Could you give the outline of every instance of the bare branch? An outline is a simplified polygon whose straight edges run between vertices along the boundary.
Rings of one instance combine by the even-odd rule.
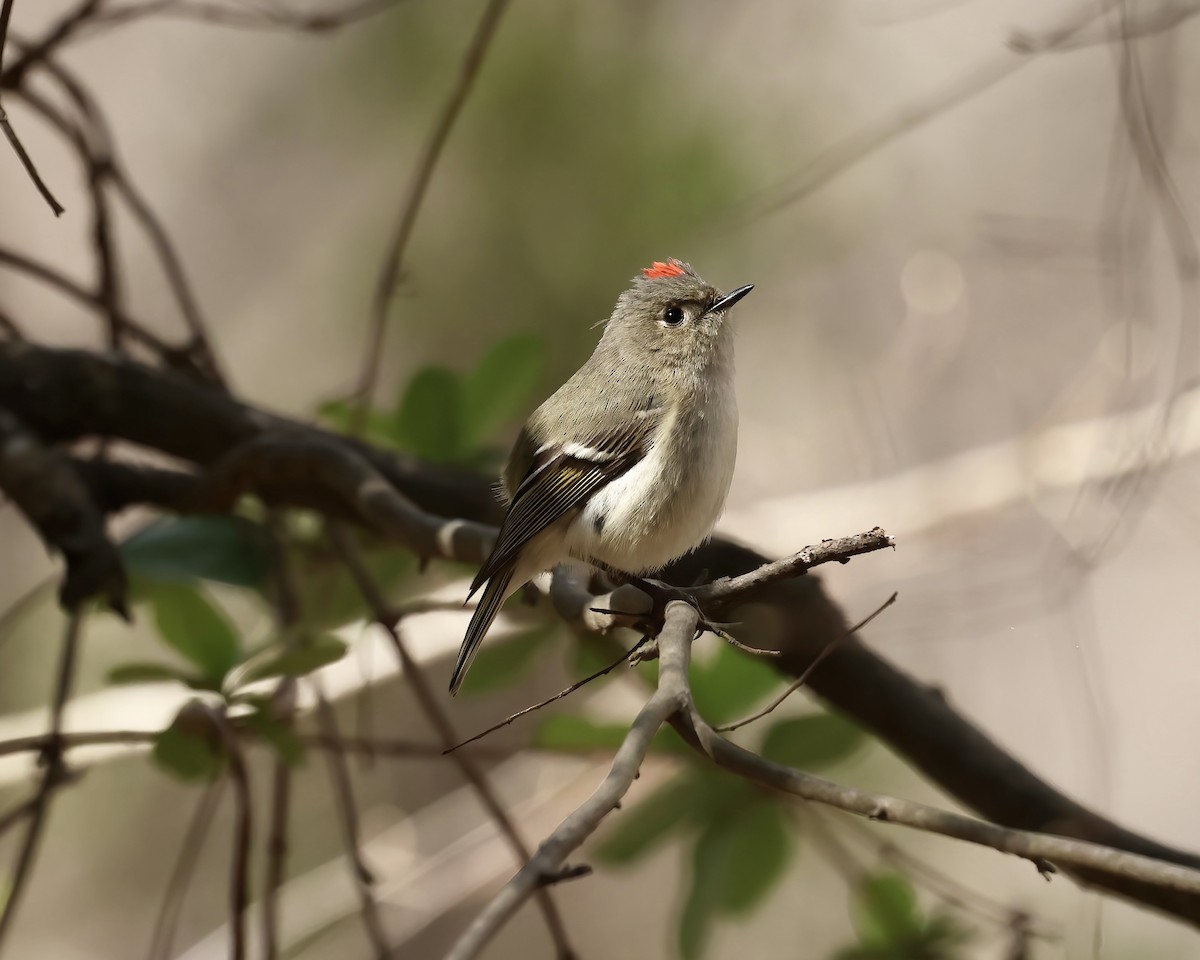
[[[403,197],[396,227],[384,257],[373,300],[368,334],[355,395],[357,399],[355,433],[360,432],[374,396],[382,355],[389,307],[403,270],[404,257],[424,199],[443,148],[471,91],[509,0],[489,0],[459,69],[457,80],[422,149]]]
[[[227,718],[217,710],[210,710],[210,717],[220,735],[229,769],[235,803],[235,820],[229,891],[230,901],[231,960],[246,960],[246,910],[249,902],[250,868],[253,811],[249,776],[240,744]]]
[[[824,541],[819,545],[807,547],[789,557],[762,565],[752,572],[740,576],[722,578],[707,585],[690,590],[691,595],[700,603],[729,603],[735,600],[744,600],[769,584],[801,575],[816,566],[830,562],[846,563],[851,557],[895,546],[895,540],[879,526],[865,533]]]
[[[547,879],[556,875],[570,853],[577,849],[599,826],[605,816],[617,808],[633,783],[657,732],[669,718],[685,707],[692,642],[698,619],[695,609],[682,601],[671,601],[665,610],[663,631],[660,635],[659,685],[638,713],[614,758],[609,773],[589,798],[568,816],[538,848],[536,852],[468,927],[446,956],[446,960],[472,960],[526,901],[544,887]]]
[[[127,620],[129,616],[125,600],[126,578],[119,554],[107,535],[103,516],[67,455],[60,450],[47,446],[21,421],[6,409],[0,408],[0,488],[20,509],[47,544],[61,552],[66,559],[67,573],[59,592],[60,602],[67,610],[74,611],[92,596],[103,595],[113,610]]]
[[[676,729],[721,767],[762,785],[880,822],[894,823],[976,844],[1028,859],[1043,872],[1054,866],[1087,869],[1189,893],[1200,893],[1200,870],[1084,841],[1003,827],[963,815],[877,793],[842,786],[804,772],[773,763],[720,737],[698,714],[690,701],[686,715],[676,719]]]
[[[44,769],[38,792],[29,814],[30,818],[9,885],[8,893],[0,918],[0,950],[11,927],[22,899],[35,862],[53,791],[68,779],[68,774],[60,743],[65,707],[73,689],[84,614],[76,610],[68,618],[61,650],[55,686],[51,704],[50,743],[40,756]]]

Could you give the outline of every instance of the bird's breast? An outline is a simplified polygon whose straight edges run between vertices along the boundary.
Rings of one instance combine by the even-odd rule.
[[[736,460],[737,434],[737,410],[731,382],[727,388],[710,393],[703,402],[684,407],[663,421],[646,456],[631,469],[596,493],[568,531],[568,544],[573,553],[585,559],[593,559],[629,573],[653,572],[697,546],[709,535],[723,511]]]

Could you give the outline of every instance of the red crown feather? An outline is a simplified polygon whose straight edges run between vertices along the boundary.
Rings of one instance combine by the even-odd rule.
[[[649,267],[642,271],[644,277],[652,279],[660,279],[684,275],[686,270],[682,262],[671,257],[667,262],[656,261]]]

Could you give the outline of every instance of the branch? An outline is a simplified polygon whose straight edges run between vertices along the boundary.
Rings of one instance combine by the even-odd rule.
[[[1193,894],[1200,894],[1200,869],[1190,868],[1088,842],[1000,826],[930,806],[841,785],[765,759],[722,738],[698,715],[687,678],[691,647],[699,620],[695,609],[680,601],[672,601],[667,607],[664,627],[659,636],[660,670],[658,685],[638,714],[614,758],[610,771],[597,790],[556,828],[528,862],[475,918],[447,955],[447,960],[473,960],[531,895],[556,874],[568,855],[585,841],[628,792],[658,729],[669,722],[690,745],[721,767],[758,784],[876,821],[894,823],[980,845],[1028,859],[1045,875],[1053,872],[1056,864]]]
[[[185,896],[217,808],[225,780],[215,781],[206,787],[195,809],[174,867],[166,886],[162,904],[156,919],[148,955],[151,960],[164,960],[171,955],[175,932]]]
[[[92,596],[102,595],[119,615],[128,620],[129,616],[125,601],[126,577],[119,555],[106,533],[103,515],[93,501],[89,490],[76,472],[70,459],[61,451],[44,445],[16,416],[0,407],[0,489],[10,497],[49,546],[60,551],[66,557],[67,573],[59,593],[60,602],[68,611],[75,611]]]
[[[395,624],[395,617],[366,566],[358,549],[345,531],[335,524],[331,529],[334,540],[353,578],[377,621],[387,632],[402,664],[404,676],[410,684],[424,713],[436,732],[445,750],[450,750],[458,743],[459,737],[428,683],[420,666],[410,654]],[[504,835],[521,862],[528,862],[530,854],[515,824],[495,793],[487,777],[471,757],[461,752],[453,752],[449,756],[476,792],[484,807]],[[547,890],[538,890],[537,900],[555,945],[559,960],[572,960],[576,955],[570,945],[562,919],[553,900]]]
[[[608,774],[593,794],[561,823],[522,868],[472,922],[447,955],[446,960],[472,960],[523,904],[559,872],[568,855],[575,850],[598,828],[604,817],[617,808],[636,778],[656,734],[668,719],[685,707],[690,697],[687,684],[692,642],[698,619],[695,609],[680,601],[671,601],[664,614],[664,627],[659,637],[660,651],[658,686],[639,712],[615,756]]]
[[[843,538],[827,540],[816,546],[809,546],[787,558],[763,564],[751,572],[735,577],[725,577],[689,591],[698,602],[727,604],[748,599],[772,583],[802,575],[815,566],[833,561],[845,564],[851,557],[895,546],[895,540],[878,526],[867,532]]]
[[[841,785],[770,761],[723,739],[701,718],[689,698],[687,714],[675,718],[676,729],[721,767],[756,783],[876,821],[892,823],[969,842],[1028,859],[1044,874],[1050,864],[1098,872],[1193,894],[1200,894],[1200,869],[1186,867],[1084,841],[1004,827],[919,803]]]
[[[317,714],[323,740],[338,746],[326,752],[327,764],[344,845],[361,908],[364,928],[377,960],[387,960],[390,954],[376,899],[373,891],[374,877],[362,858],[358,811],[341,742],[341,737],[333,707],[325,696],[322,688],[317,686]]]
[[[65,708],[74,684],[83,617],[81,613],[75,612],[68,618],[60,656],[56,682],[51,704],[50,742],[41,757],[44,770],[38,792],[29,811],[30,820],[9,885],[8,892],[0,918],[0,948],[10,930],[23,896],[36,859],[53,791],[68,779],[69,775],[64,761],[60,742]]]
[[[467,526],[497,523],[500,514],[488,477],[386,452],[256,409],[170,371],[152,369],[125,359],[0,341],[0,400],[47,443],[96,436],[124,439],[202,467],[213,463],[247,439],[288,430],[344,444],[419,508],[435,515],[463,518]],[[1066,796],[1034,774],[955,709],[942,691],[932,690],[872,651],[856,635],[839,643],[807,680],[809,689],[901,755],[933,783],[995,823],[1019,829],[1057,833],[1187,866],[1200,866],[1200,857],[1127,830]],[[755,644],[782,652],[770,664],[791,680],[803,675],[823,649],[845,633],[849,624],[813,574],[764,586],[755,601],[777,611]],[[715,576],[739,577],[769,562],[761,553],[718,537],[671,566],[663,576],[682,587],[696,583],[705,570]],[[1200,926],[1200,896],[1079,870],[1078,879]],[[95,473],[115,481],[109,492],[133,495],[141,479],[150,478],[160,488],[196,483],[196,479],[114,466]],[[275,488],[282,502],[301,502],[314,493],[303,486]],[[458,522],[450,521],[438,534],[453,545]],[[575,591],[567,591],[582,605],[592,601]],[[581,607],[588,617],[612,621]],[[730,619],[738,619],[737,605],[730,605]]]
[[[404,258],[421,207],[443,148],[470,93],[509,0],[489,0],[460,67],[457,80],[424,145],[404,194],[396,228],[388,247],[376,286],[358,385],[356,389],[358,423],[354,432],[359,432],[373,400],[383,350],[388,308],[402,272]]]
[[[1,103],[0,106],[0,125],[23,167],[38,191],[51,208],[56,217],[61,215],[64,210],[42,179],[35,165],[25,149],[9,120]],[[8,37],[9,23],[14,0],[0,0],[0,76],[2,76],[3,55]]]

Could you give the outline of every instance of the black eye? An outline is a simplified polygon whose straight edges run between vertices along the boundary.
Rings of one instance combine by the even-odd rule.
[[[667,325],[676,326],[683,322],[685,315],[683,310],[677,306],[671,306],[666,309],[663,314],[663,320]]]

